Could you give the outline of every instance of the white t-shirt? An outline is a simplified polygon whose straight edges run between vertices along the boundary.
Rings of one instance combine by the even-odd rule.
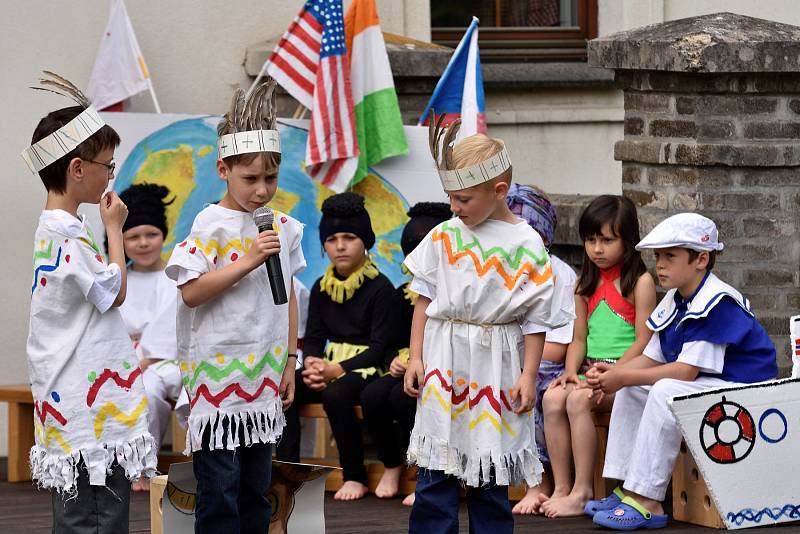
[[[175,359],[177,355],[176,328],[177,297],[179,292],[174,281],[168,278],[164,271],[140,272],[128,268],[127,275],[127,297],[120,309],[126,327],[140,361],[145,358],[164,359]]]
[[[262,264],[214,299],[191,309],[178,299],[177,328],[178,358],[183,380],[189,394],[191,410],[188,422],[187,452],[199,450],[205,429],[210,426],[208,447],[231,449],[254,442],[275,444],[285,424],[278,388],[287,359],[288,337],[288,304],[275,306],[271,292],[266,267]],[[246,254],[258,232],[250,213],[231,210],[218,205],[209,205],[198,214],[187,239],[176,245],[166,268],[166,274],[180,286],[203,275],[231,264]],[[302,224],[287,215],[275,213],[275,226],[281,244],[280,261],[287,294],[293,279],[306,265],[301,246]],[[245,433],[245,444],[240,444],[236,434],[240,424],[246,424],[251,431]],[[223,433],[223,419],[234,432]]]
[[[41,214],[34,242],[34,269],[27,353],[35,412],[34,420],[35,444],[31,452],[32,477],[41,486],[69,492],[75,488],[78,460],[84,458],[91,485],[105,485],[106,470],[115,458],[131,479],[154,475],[156,460],[154,442],[147,429],[147,402],[136,357],[118,310],[111,307],[119,292],[121,281],[120,269],[114,264],[108,265],[85,220],[76,218],[62,210],[46,210]]]
[[[720,374],[723,369],[727,344],[712,343],[707,341],[693,341],[684,343],[680,354],[677,361],[683,363],[699,367],[701,372],[716,374]],[[654,332],[643,352],[645,356],[655,361],[662,363],[666,363],[661,347],[660,341],[659,332]]]

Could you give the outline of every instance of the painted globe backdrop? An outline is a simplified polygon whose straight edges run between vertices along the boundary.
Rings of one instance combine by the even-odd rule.
[[[219,179],[216,170],[216,127],[219,117],[204,117],[178,121],[156,131],[141,140],[129,153],[115,179],[114,190],[119,193],[132,185],[142,183],[155,183],[168,186],[176,200],[168,207],[167,216],[170,231],[165,241],[164,254],[168,258],[175,244],[183,240],[190,230],[194,218],[205,205],[219,201],[225,193],[225,183]],[[279,175],[279,191],[269,205],[275,209],[287,213],[305,224],[302,246],[309,267],[297,277],[309,288],[323,273],[328,264],[320,244],[318,230],[321,203],[334,193],[325,186],[309,178],[303,168],[307,130],[280,123],[282,158]],[[376,237],[376,244],[371,252],[381,271],[390,278],[395,285],[400,285],[406,278],[401,270],[402,252],[399,244],[402,230],[407,218],[408,202],[392,185],[373,171],[352,190],[364,196]]]

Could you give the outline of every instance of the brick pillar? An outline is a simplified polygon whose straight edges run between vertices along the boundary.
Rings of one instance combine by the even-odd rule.
[[[624,91],[624,139],[615,144],[615,159],[622,161],[622,190],[638,205],[643,235],[661,220],[677,212],[696,211],[715,220],[725,247],[714,271],[749,297],[756,313],[774,340],[783,372],[791,367],[788,344],[788,317],[800,312],[800,286],[798,276],[800,261],[800,55],[800,27],[727,13],[721,13],[653,25],[592,40],[589,45],[589,65],[615,69],[615,85]]]

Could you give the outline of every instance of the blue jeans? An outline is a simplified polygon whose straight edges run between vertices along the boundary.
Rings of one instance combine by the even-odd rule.
[[[271,471],[272,445],[259,443],[249,446],[241,446],[234,450],[218,449],[212,451],[207,448],[208,429],[202,439],[203,449],[193,453],[193,468],[197,483],[195,519],[195,534],[267,534],[272,510],[266,495],[270,485]],[[243,433],[240,437],[240,442],[244,443]]]
[[[415,501],[410,515],[409,534],[457,534],[459,530],[458,512],[461,483],[457,478],[446,475],[441,471],[419,469],[415,493]],[[490,483],[483,487],[467,489],[467,502],[470,533],[512,534],[514,522],[508,497],[508,487]]]

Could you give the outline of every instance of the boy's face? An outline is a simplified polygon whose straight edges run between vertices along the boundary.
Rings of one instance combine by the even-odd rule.
[[[505,205],[505,197],[504,192],[509,187],[503,182],[497,182],[477,185],[466,189],[448,192],[451,210],[463,223],[469,227],[476,226],[492,216],[497,211],[500,201]]]
[[[357,270],[363,263],[365,259],[365,246],[362,240],[354,234],[347,232],[338,232],[329,236],[323,244],[325,251],[334,267],[339,274],[344,276],[348,276]]]
[[[656,264],[656,272],[660,285],[666,289],[677,288],[684,297],[688,297],[691,293],[699,278],[703,275],[708,264],[708,252],[702,252],[695,260],[690,262],[688,248],[672,247],[661,249],[654,249]],[[684,294],[690,287],[689,295]]]
[[[256,209],[263,206],[272,200],[277,190],[278,180],[278,167],[265,166],[264,154],[260,154],[248,164],[235,164],[230,167],[223,161],[218,160],[217,165],[218,174],[222,180],[227,182],[227,193],[220,204],[225,207],[240,211],[252,212]]]
[[[68,185],[72,183],[71,189],[79,203],[99,204],[111,180],[114,176],[109,167],[113,163],[115,148],[109,148],[101,151],[92,160],[85,160],[78,158],[73,159],[67,169],[68,179]]]
[[[160,229],[155,226],[146,224],[133,227],[123,232],[123,241],[125,254],[134,264],[134,266],[143,270],[147,270],[160,265],[161,253],[164,241],[164,237]]]

